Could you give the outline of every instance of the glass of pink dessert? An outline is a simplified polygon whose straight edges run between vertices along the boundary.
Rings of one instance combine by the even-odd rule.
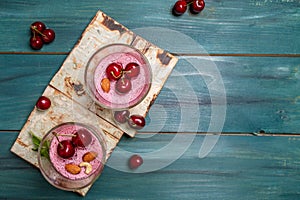
[[[104,166],[106,155],[106,146],[103,137],[103,133],[91,126],[85,124],[74,122],[68,122],[59,125],[51,129],[43,138],[39,146],[38,155],[38,163],[41,171],[46,180],[55,187],[65,190],[73,191],[84,188],[94,182],[99,176]]]
[[[123,44],[111,44],[100,49],[91,57],[87,65],[85,73],[85,81],[89,94],[96,103],[102,107],[115,110],[118,110],[130,108],[136,105],[142,101],[148,93],[151,86],[152,78],[152,73],[150,65],[146,57],[137,49],[131,46]]]

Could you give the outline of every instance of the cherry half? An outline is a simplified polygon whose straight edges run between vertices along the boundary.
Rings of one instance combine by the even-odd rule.
[[[57,152],[60,157],[64,158],[68,158],[72,157],[75,153],[75,148],[72,141],[70,140],[62,140],[64,141],[59,141],[59,144],[57,146]]]
[[[172,11],[174,15],[179,16],[183,14],[184,14],[187,9],[187,2],[184,0],[178,0],[174,5]]]
[[[119,111],[115,111],[114,114],[114,119],[118,122],[123,124],[123,123],[127,122],[127,121],[129,118],[130,112],[127,110],[123,110]]]
[[[72,136],[72,141],[75,146],[81,147],[85,147],[89,145],[92,141],[92,137],[90,133],[90,132],[85,129],[80,129],[75,132],[73,138]]]
[[[140,72],[140,68],[139,64],[132,62],[130,64],[129,62],[126,66],[124,72],[125,70],[126,77],[130,79],[136,77],[137,77]]]
[[[49,98],[45,96],[40,96],[36,103],[36,105],[37,109],[42,110],[46,110],[50,108],[51,104],[51,102]]]
[[[42,31],[42,38],[45,43],[49,43],[53,41],[55,38],[55,32],[51,29],[48,28]]]
[[[139,115],[131,115],[128,121],[129,126],[134,129],[138,130],[143,128],[145,125],[146,124],[145,119],[143,116]]]
[[[31,37],[29,43],[30,41],[30,45],[33,49],[38,50],[42,48],[44,43],[42,39],[43,38],[39,36],[34,34],[35,35]]]
[[[123,77],[117,81],[115,86],[117,91],[120,93],[127,93],[131,90],[132,86],[130,79],[126,78],[127,77]]]
[[[128,164],[131,169],[135,169],[142,165],[143,163],[143,158],[140,156],[136,154],[134,155],[133,155],[129,158],[129,162]]]
[[[120,79],[123,73],[122,66],[120,64],[116,63],[112,63],[108,65],[106,69],[106,74],[108,79],[111,80],[111,81]]]
[[[201,12],[204,8],[205,7],[205,3],[204,0],[194,0],[191,5],[190,8],[190,12],[193,14],[197,14]]]

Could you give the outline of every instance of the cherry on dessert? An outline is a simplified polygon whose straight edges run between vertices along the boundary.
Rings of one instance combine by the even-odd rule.
[[[90,132],[85,129],[80,129],[75,132],[73,138],[72,136],[72,141],[75,146],[81,147],[85,147],[89,145],[92,141],[92,137]]]
[[[42,38],[40,36],[36,35],[34,35],[34,36],[30,38],[30,45],[33,49],[38,50],[42,48],[44,43],[43,42]]]
[[[46,27],[44,23],[39,21],[35,21],[37,22],[32,23],[30,27],[31,32],[34,34],[39,34],[43,32]]]
[[[130,79],[126,78],[127,77],[123,77],[117,81],[115,86],[117,91],[120,93],[127,93],[131,90],[132,86]]]
[[[108,79],[112,81],[113,80],[117,80],[121,78],[123,72],[122,67],[120,64],[116,63],[112,63],[108,65],[106,69],[106,74]]]
[[[36,103],[36,108],[40,110],[46,110],[50,108],[51,104],[51,102],[49,98],[45,96],[41,96],[41,98],[40,96]]]
[[[75,153],[75,148],[71,140],[62,140],[64,141],[59,141],[59,144],[57,146],[57,152],[60,157],[64,158],[68,158],[72,157]]]
[[[190,12],[194,14],[198,14],[199,13],[204,9],[205,5],[205,4],[204,0],[194,0],[191,5],[190,8]]]
[[[128,162],[130,168],[132,169],[136,169],[137,168],[143,164],[143,158],[140,156],[136,154],[134,155],[132,155],[129,160],[129,164]]]
[[[125,73],[127,78],[131,79],[132,78],[137,77],[140,72],[140,68],[139,64],[132,62],[130,63],[128,63],[125,68]]]
[[[184,0],[179,0],[174,4],[173,9],[172,11],[174,15],[179,16],[183,14],[184,14],[187,9],[187,2]]]
[[[146,124],[145,119],[143,116],[139,115],[131,115],[128,121],[129,126],[134,129],[138,130],[143,128],[145,125]]]
[[[130,113],[129,110],[122,110],[120,111],[115,111],[114,114],[114,118],[117,122],[122,123],[128,122],[127,121],[129,118]]]
[[[48,28],[42,31],[42,38],[45,43],[49,43],[53,41],[55,38],[55,32],[51,29]]]

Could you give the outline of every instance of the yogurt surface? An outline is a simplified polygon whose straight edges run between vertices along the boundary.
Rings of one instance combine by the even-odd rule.
[[[63,176],[69,179],[74,180],[83,179],[88,177],[97,171],[101,169],[103,165],[102,161],[103,155],[102,147],[98,139],[85,127],[73,124],[69,124],[59,127],[52,131],[58,134],[58,139],[54,136],[50,144],[49,154],[50,160],[55,170]],[[57,146],[59,145],[59,141],[67,140],[71,140],[73,136],[65,136],[67,135],[71,135],[75,133],[78,129],[85,129],[89,131],[92,137],[92,141],[88,146],[84,147],[75,147],[75,154],[70,158],[66,159],[59,156],[57,152]],[[88,174],[85,173],[85,169],[83,166],[79,174],[72,174],[65,170],[65,165],[71,163],[78,165],[83,162],[82,157],[86,152],[97,152],[97,157],[93,161],[89,162],[92,166],[92,171]]]
[[[100,104],[104,105],[108,107],[117,108],[127,108],[140,102],[144,98],[148,91],[150,87],[151,83],[151,70],[147,64],[140,55],[134,53],[130,53],[114,53],[107,56],[101,60],[95,70],[94,77],[94,84],[96,89],[96,93],[95,95]],[[121,64],[123,69],[125,69],[126,65],[131,62],[137,63],[140,67],[140,72],[138,76],[131,79],[132,89],[127,93],[120,93],[115,90],[116,81],[110,81],[110,88],[109,92],[104,92],[101,86],[101,80],[106,78],[106,69],[108,65],[112,63],[116,63]]]

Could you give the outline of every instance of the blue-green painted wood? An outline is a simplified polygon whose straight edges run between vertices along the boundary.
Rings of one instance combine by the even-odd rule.
[[[28,55],[24,56],[8,55],[0,55],[0,71],[1,69],[0,78],[0,111],[1,115],[0,124],[1,130],[20,130],[26,121],[38,98],[42,93],[62,63],[65,57],[64,55],[56,56],[40,56]]]
[[[0,35],[2,36],[0,40],[0,51],[14,51],[19,52],[28,51],[32,51],[28,45],[29,37],[29,25],[34,21],[39,20],[44,21],[47,25],[55,30],[57,34],[55,42],[44,47],[41,51],[47,52],[51,51],[66,52],[70,51],[79,38],[82,32],[96,12],[100,9],[119,22],[131,29],[146,27],[157,27],[166,28],[178,31],[190,37],[198,42],[208,53],[268,53],[291,54],[300,53],[300,22],[299,18],[300,4],[299,0],[289,1],[274,1],[252,0],[241,1],[235,0],[219,1],[207,0],[205,9],[200,15],[194,16],[187,13],[180,17],[175,17],[171,15],[170,11],[176,0],[166,0],[162,2],[158,0],[146,1],[129,1],[115,0],[114,3],[108,0],[99,1],[95,0],[81,1],[69,0],[71,1],[38,1],[34,0],[30,1],[15,1],[5,0],[0,2]],[[182,45],[177,47],[176,52],[191,52],[189,46]]]
[[[198,156],[198,152],[205,136],[197,135],[193,142],[180,158],[168,166],[159,170],[147,173],[137,173],[122,172],[106,166],[102,175],[89,192],[85,199],[226,199],[296,199],[300,199],[300,176],[299,172],[300,164],[300,141],[298,137],[265,137],[243,136],[221,136],[217,144],[209,155],[201,160]],[[18,132],[0,132],[0,179],[1,183],[0,194],[0,199],[82,199],[76,194],[56,189],[46,182],[36,168],[8,151]],[[175,135],[171,134],[160,134],[153,136],[145,134],[143,138],[123,138],[119,144],[119,149],[115,150],[111,158],[117,157],[125,149],[130,153],[152,152],[159,149],[169,143]],[[152,160],[144,157],[145,163]],[[158,162],[163,162],[165,158],[161,157]],[[124,157],[121,162],[128,158]]]
[[[143,130],[153,132],[182,132],[186,131],[199,132],[213,131],[234,132],[255,132],[263,130],[269,133],[300,133],[300,95],[299,91],[300,85],[299,58],[237,57],[211,57],[209,63],[206,57],[181,57],[178,63],[151,109],[148,118],[148,126]],[[67,55],[0,55],[0,68],[2,72],[0,76],[0,114],[0,130],[20,130],[38,98]],[[210,122],[217,122],[211,112],[212,107],[218,107],[227,108],[223,130],[208,129]],[[224,85],[225,94],[215,86],[211,84],[213,80],[218,78],[216,72],[220,72],[220,78]],[[184,113],[188,113],[188,119],[182,119]],[[200,122],[195,125],[195,120],[189,120],[198,118]],[[226,102],[221,99],[222,95],[226,96]],[[198,65],[190,65],[191,60]]]

